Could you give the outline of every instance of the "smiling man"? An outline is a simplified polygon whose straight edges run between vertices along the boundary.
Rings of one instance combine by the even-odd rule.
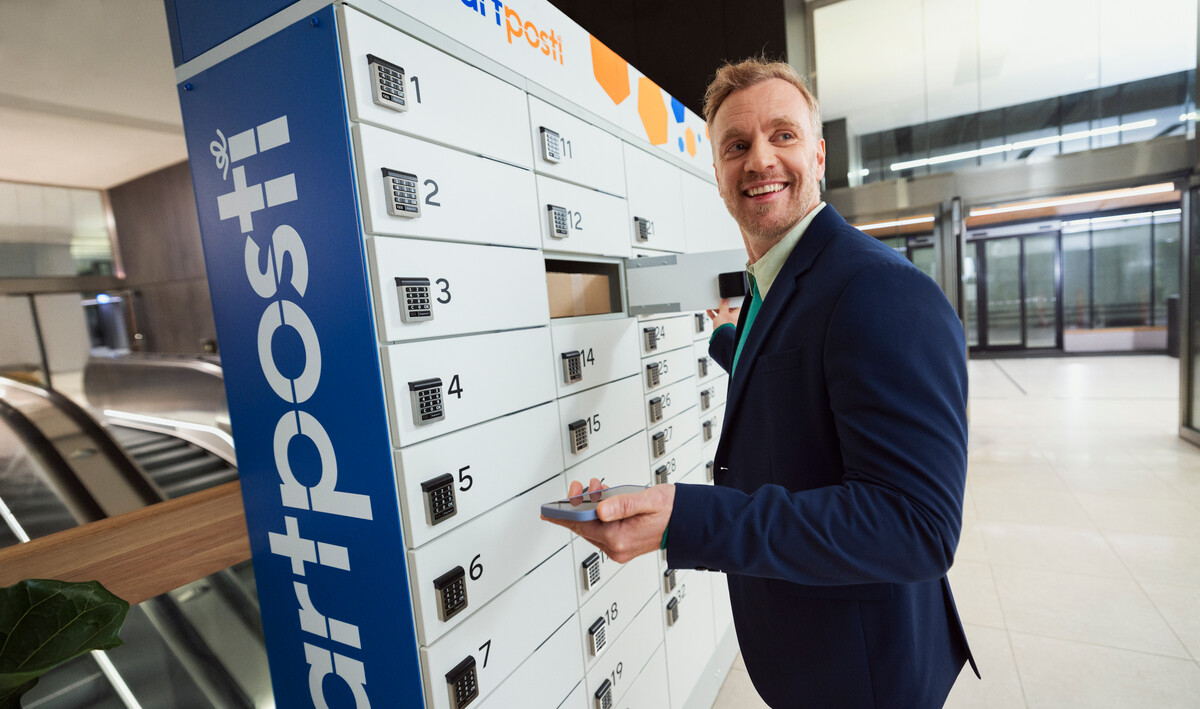
[[[729,396],[715,463],[716,485],[661,485],[600,503],[596,522],[566,524],[620,562],[665,546],[670,567],[726,571],[738,638],[747,669],[760,695],[773,707],[921,709],[942,706],[963,665],[971,658],[946,577],[959,539],[966,469],[966,370],[963,326],[936,284],[896,252],[849,225],[819,198],[826,160],[817,102],[791,66],[754,59],[720,68],[706,95],[705,109],[720,194],[740,228],[747,252],[752,296],[744,312],[710,312],[718,325],[709,344],[712,356],[730,373]]]

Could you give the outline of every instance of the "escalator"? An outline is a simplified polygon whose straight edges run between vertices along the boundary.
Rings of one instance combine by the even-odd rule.
[[[203,366],[210,372],[175,393],[177,411],[168,410],[166,401],[139,393],[138,364],[96,378],[119,391],[113,396],[98,387],[92,414],[59,393],[0,378],[0,546],[9,546],[237,479],[237,471],[227,430],[223,389],[213,396],[211,362]],[[125,646],[81,657],[44,676],[22,703],[28,709],[133,709],[138,707],[264,709],[274,707],[252,573],[248,562],[132,607],[121,635]],[[172,377],[169,361],[153,363],[157,376],[143,378],[160,397]],[[180,381],[197,379],[195,363],[185,363]],[[188,390],[200,390],[203,395],[187,399]],[[153,405],[136,404],[139,396]]]

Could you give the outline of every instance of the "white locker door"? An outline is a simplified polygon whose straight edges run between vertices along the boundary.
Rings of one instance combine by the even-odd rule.
[[[373,234],[537,248],[540,244],[534,177],[531,171],[462,152],[372,126],[359,124],[351,127],[354,138],[364,229]],[[394,177],[411,183],[404,195],[414,196],[420,216],[398,216],[389,212],[389,203],[397,194],[389,180]]]
[[[550,347],[549,328],[534,328],[481,335],[391,345],[384,348],[383,356],[385,380],[391,393],[390,404],[393,432],[397,447],[402,447],[553,400],[555,391],[550,371],[546,366],[545,353]]]
[[[741,248],[744,244],[739,227],[728,211],[715,183],[681,171],[681,184],[684,222],[688,237],[688,250],[693,253]]]
[[[616,137],[533,96],[529,96],[529,112],[531,135],[535,153],[533,165],[537,172],[620,196],[625,196],[625,178],[621,142]]]
[[[460,244],[388,237],[368,237],[369,261],[372,265],[377,313],[382,340],[391,342],[531,327],[550,323],[546,294],[544,257],[537,250]]]
[[[348,78],[347,102],[351,120],[370,123],[457,148],[472,154],[483,155],[528,168],[532,158],[526,98],[523,91],[348,7],[341,9],[347,31],[340,33]],[[390,98],[377,100],[375,84],[379,79],[381,65],[386,81],[393,86],[399,86],[400,70],[403,74],[403,97],[393,91]]]
[[[574,466],[643,429],[644,419],[633,414],[639,407],[642,396],[638,376],[624,379],[567,397],[559,399],[560,425],[564,455],[564,468]]]
[[[642,356],[652,356],[689,345],[694,341],[692,330],[694,326],[694,318],[688,315],[644,321],[639,324],[639,342]]]
[[[627,193],[629,212],[628,227],[633,247],[672,252],[685,252],[686,248],[680,182],[681,170],[662,159],[628,143],[622,143],[625,160]],[[645,227],[638,228],[642,222],[649,222],[651,233],[647,233]]]
[[[663,643],[663,629],[658,610],[658,596],[653,594],[639,610],[630,609],[637,614],[629,626],[619,638],[612,642],[611,648],[598,659],[587,673],[588,697],[602,698],[605,693],[609,694],[614,706],[618,705],[653,654]]]
[[[619,638],[640,610],[652,596],[657,597],[656,571],[653,555],[645,554],[627,563],[613,579],[579,609],[580,630],[584,648],[584,662],[589,671]]]
[[[542,175],[536,175],[539,203],[542,246],[547,251],[588,254],[629,258],[631,251],[626,225],[627,206],[624,199]]]
[[[700,678],[704,668],[715,649],[714,625],[712,615],[712,596],[710,580],[705,572],[679,570],[677,574],[677,586],[674,592],[665,598],[675,601],[674,612],[670,612],[675,619],[665,627],[665,639],[667,666],[672,709],[682,709]]]
[[[556,385],[560,397],[633,375],[638,372],[639,363],[636,352],[635,331],[636,321],[631,318],[580,323],[564,322],[558,319],[550,324],[553,347],[552,368],[556,373]],[[577,358],[579,367],[573,366]]]
[[[533,709],[553,709],[561,704],[581,682],[582,672],[581,647],[577,624],[572,617],[566,622],[488,698],[485,704],[480,705],[480,709],[509,709],[517,707]]]

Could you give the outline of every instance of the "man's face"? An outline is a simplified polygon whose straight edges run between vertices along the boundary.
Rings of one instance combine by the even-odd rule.
[[[808,106],[798,89],[782,79],[771,79],[730,94],[720,106],[714,118],[712,127],[714,163],[719,190],[729,210],[747,238],[761,245],[773,245],[819,203],[819,182],[825,170],[825,145],[813,133]]]

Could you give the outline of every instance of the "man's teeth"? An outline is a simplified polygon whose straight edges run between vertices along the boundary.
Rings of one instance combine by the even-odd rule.
[[[753,197],[763,194],[780,191],[786,186],[778,183],[774,183],[772,184],[756,187],[746,190],[746,194]]]

